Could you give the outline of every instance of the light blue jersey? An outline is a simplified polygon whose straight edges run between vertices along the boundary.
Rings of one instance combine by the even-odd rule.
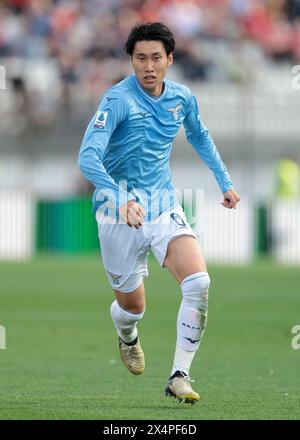
[[[120,206],[130,200],[136,200],[142,205],[148,215],[148,219],[153,219],[176,204],[169,163],[173,141],[183,123],[188,141],[212,171],[222,192],[233,188],[229,175],[207,129],[201,121],[196,100],[188,87],[165,79],[163,93],[158,98],[148,94],[138,82],[135,75],[131,75],[108,90],[102,99],[98,109],[91,121],[84,136],[79,155],[79,166],[85,177],[96,187],[93,198],[93,207],[95,212],[99,207],[116,218]]]

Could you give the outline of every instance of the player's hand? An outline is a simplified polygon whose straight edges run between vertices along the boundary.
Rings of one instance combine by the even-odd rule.
[[[232,189],[225,192],[224,193],[224,200],[221,204],[226,208],[231,209],[236,209],[237,205],[237,204],[240,200],[240,198],[238,194],[235,190]]]
[[[143,225],[145,213],[143,207],[133,200],[132,200],[121,206],[119,210],[122,217],[124,219],[128,226],[133,227],[137,229]]]

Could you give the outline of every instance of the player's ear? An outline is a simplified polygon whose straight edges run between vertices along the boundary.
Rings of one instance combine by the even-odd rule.
[[[173,52],[171,52],[168,56],[168,67],[170,67],[173,63]]]

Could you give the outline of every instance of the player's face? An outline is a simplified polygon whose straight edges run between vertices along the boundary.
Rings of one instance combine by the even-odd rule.
[[[163,80],[166,74],[168,68],[173,62],[173,54],[167,55],[164,47],[162,41],[138,41],[135,45],[131,61],[137,79],[146,91],[155,96],[159,96],[162,91]]]

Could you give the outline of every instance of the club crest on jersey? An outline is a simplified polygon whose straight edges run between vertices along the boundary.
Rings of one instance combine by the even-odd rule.
[[[96,117],[94,125],[94,128],[104,128],[105,126],[108,114],[107,112],[103,111],[99,110],[101,111],[98,111]]]
[[[168,111],[172,113],[173,117],[174,120],[177,121],[179,120],[180,112],[179,114],[181,107],[182,109],[182,105],[180,104],[178,105],[174,108],[169,108]]]

